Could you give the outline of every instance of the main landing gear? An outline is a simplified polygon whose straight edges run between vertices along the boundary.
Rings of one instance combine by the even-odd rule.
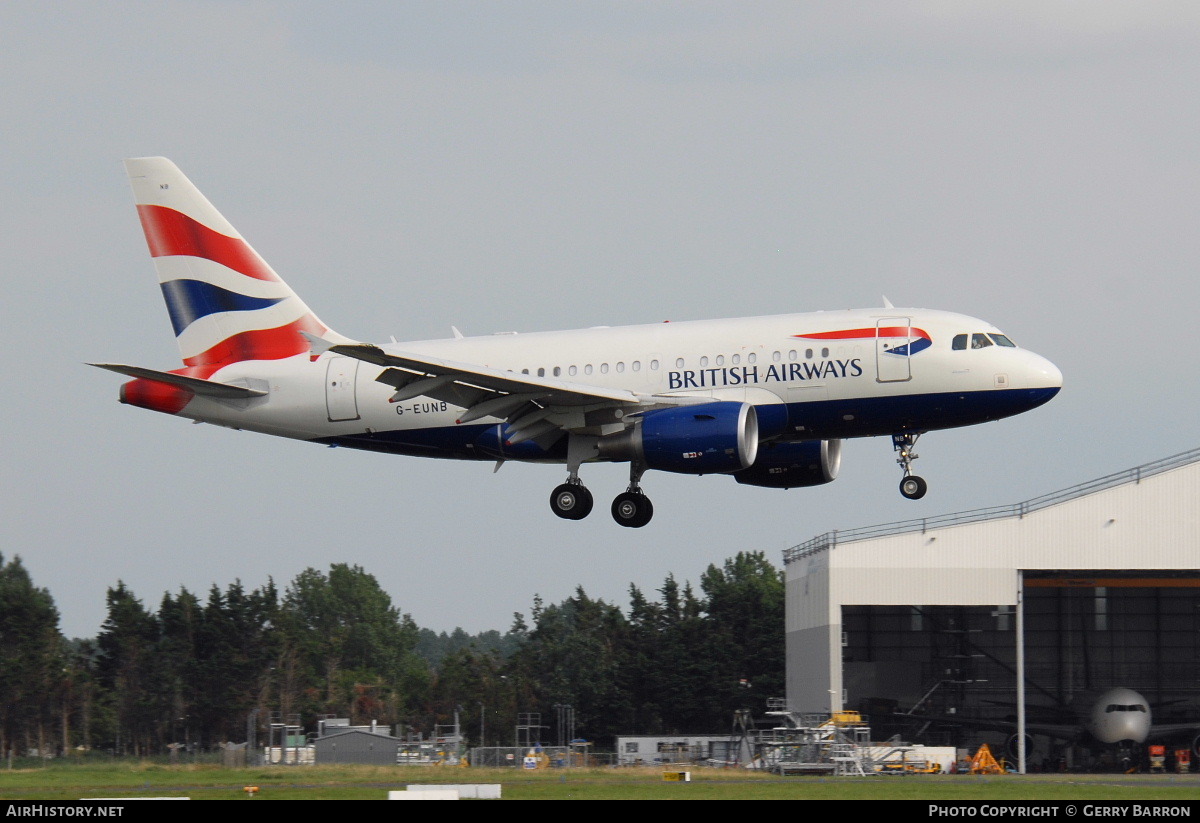
[[[630,483],[626,491],[615,498],[611,508],[612,516],[617,523],[625,527],[640,528],[649,523],[653,515],[653,506],[650,500],[642,491],[640,485],[640,479],[645,470],[636,463],[631,463],[630,478]]]
[[[550,505],[555,514],[561,518],[572,520],[580,520],[586,517],[591,511],[593,507],[593,497],[591,492],[576,478],[555,488],[550,498]]]
[[[612,518],[619,524],[626,527],[639,528],[648,524],[653,517],[653,505],[641,489],[639,483],[644,470],[635,465],[631,466],[630,484],[626,491],[615,498],[611,507]],[[550,498],[551,510],[562,519],[581,520],[593,510],[593,498],[591,492],[580,482],[576,468],[565,483],[555,488]]]
[[[911,473],[911,463],[919,457],[913,450],[921,432],[892,434],[893,447],[898,453],[897,463],[901,466],[904,474],[899,486],[900,492],[904,497],[913,500],[921,499],[927,493],[928,485],[924,479]]]

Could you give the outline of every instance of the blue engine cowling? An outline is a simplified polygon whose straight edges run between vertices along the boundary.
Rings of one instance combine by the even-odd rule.
[[[600,454],[609,460],[635,460],[652,469],[689,474],[729,473],[741,470],[753,464],[758,450],[758,423],[754,405],[737,402],[714,402],[658,410],[645,413],[634,427],[622,434],[604,438],[600,444]]]
[[[784,443],[771,443],[762,445],[752,466],[733,475],[739,484],[782,489],[820,485],[836,479],[841,463],[841,439]]]

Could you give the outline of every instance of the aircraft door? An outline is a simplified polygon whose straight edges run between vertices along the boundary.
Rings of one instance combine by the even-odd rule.
[[[332,422],[360,419],[356,399],[356,381],[359,359],[337,356],[330,359],[327,366],[326,384],[326,396],[328,419]]]
[[[913,338],[910,317],[886,317],[877,320],[876,348],[877,382],[903,382],[911,379],[911,361],[908,355]]]

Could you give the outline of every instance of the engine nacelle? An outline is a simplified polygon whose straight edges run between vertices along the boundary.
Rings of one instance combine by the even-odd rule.
[[[752,466],[733,475],[738,483],[771,488],[790,488],[820,485],[835,480],[840,468],[842,440],[823,440],[785,443],[771,443],[762,445]]]
[[[1005,746],[1011,759],[1015,762],[1019,756],[1019,747],[1021,739],[1021,735],[1015,734],[1010,735]],[[1027,762],[1032,757],[1034,750],[1035,743],[1033,738],[1027,733],[1024,737],[1025,745],[1025,754]]]
[[[689,474],[729,473],[741,470],[753,464],[758,451],[758,426],[755,408],[751,404],[730,401],[699,404],[651,411],[643,415],[632,428],[623,433],[601,439],[598,446],[600,456],[617,461],[635,460],[652,469]]]

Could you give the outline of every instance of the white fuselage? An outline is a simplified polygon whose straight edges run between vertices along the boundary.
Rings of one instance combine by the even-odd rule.
[[[1085,729],[1098,742],[1106,744],[1132,743],[1137,744],[1146,741],[1151,732],[1152,718],[1149,704],[1141,694],[1129,688],[1113,688],[1101,694],[1094,703],[1085,721]]]
[[[458,338],[381,345],[385,352],[402,352],[606,388],[618,388],[649,395],[690,395],[750,403],[758,409],[763,439],[808,440],[918,432],[995,420],[1033,408],[1049,400],[1061,386],[1061,372],[1045,358],[1011,345],[953,348],[954,338],[1001,334],[988,323],[959,314],[921,309],[871,309]],[[212,375],[211,380],[265,388],[263,398],[229,401],[197,396],[179,413],[185,417],[277,435],[384,451],[440,457],[491,458],[495,455],[477,453],[473,443],[480,430],[498,424],[491,417],[458,426],[461,407],[423,397],[392,403],[393,388],[375,380],[382,368],[327,352],[318,358],[303,355],[277,360],[249,360],[230,364]],[[911,340],[898,340],[877,330],[911,327]],[[900,355],[892,350],[911,343]]]

